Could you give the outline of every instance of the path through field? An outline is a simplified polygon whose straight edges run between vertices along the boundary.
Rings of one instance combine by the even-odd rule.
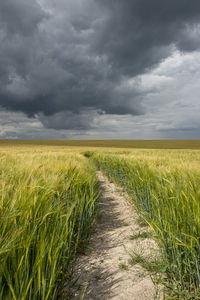
[[[121,188],[117,187],[114,183],[110,183],[107,178],[100,172],[96,172],[100,183],[101,195],[99,202],[99,211],[97,221],[96,231],[92,236],[90,243],[85,255],[79,256],[75,267],[75,272],[80,276],[74,289],[72,299],[99,300],[149,300],[154,299],[156,289],[147,271],[138,264],[130,265],[130,259],[133,251],[143,255],[144,256],[155,255],[157,246],[152,238],[143,239],[139,238],[131,240],[129,237],[143,231],[147,231],[148,227],[145,228],[140,226],[137,221],[138,216],[131,206],[128,202],[126,197]]]

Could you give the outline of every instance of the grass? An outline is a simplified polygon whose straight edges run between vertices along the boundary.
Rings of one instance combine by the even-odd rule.
[[[122,186],[132,199],[135,206],[141,219],[150,225],[161,249],[163,262],[166,266],[166,273],[167,279],[165,282],[166,286],[171,287],[173,294],[178,295],[184,293],[184,299],[200,299],[200,220],[199,216],[200,210],[200,151],[166,150],[135,150],[127,154],[123,154],[110,151],[102,151],[91,156],[91,158],[96,164],[109,178]],[[196,298],[191,298],[194,293]]]
[[[95,201],[98,195],[98,188],[95,176],[95,170],[92,166],[83,156],[62,151],[48,151],[38,148],[36,152],[23,149],[18,151],[14,150],[5,151],[1,149],[0,154],[0,249],[0,299],[12,299],[16,300],[35,299],[54,299],[58,297],[61,283],[70,264],[74,259],[76,253],[86,245],[90,235],[95,213]]]
[[[143,227],[147,227],[148,225],[148,224],[145,219],[141,216],[138,216],[137,220],[136,218],[136,222],[137,222],[139,226],[143,228]]]
[[[126,264],[122,263],[120,263],[119,266],[120,269],[123,270],[128,270],[128,266]]]
[[[132,265],[139,264],[145,269],[151,273],[156,273],[163,272],[164,269],[165,271],[165,263],[164,265],[163,261],[157,259],[145,258],[140,254],[138,253],[134,253],[131,255],[131,259],[129,259],[129,264]]]
[[[152,238],[152,233],[150,232],[145,231],[143,232],[139,232],[130,236],[130,238],[129,236],[130,240],[133,240],[141,238],[141,239]]]

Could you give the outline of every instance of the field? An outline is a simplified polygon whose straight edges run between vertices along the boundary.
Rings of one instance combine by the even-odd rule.
[[[114,153],[110,152],[92,155],[91,158],[102,171],[112,180],[123,186],[130,196],[139,213],[148,223],[152,227],[155,237],[159,242],[165,264],[166,286],[183,299],[199,299],[200,295],[199,284],[200,286],[200,247],[199,243],[200,239],[200,219],[199,215],[200,201],[200,162],[199,151],[136,150],[133,152],[122,152]]]
[[[25,146],[53,146],[76,147],[92,147],[121,148],[130,148],[153,149],[200,149],[200,140],[43,140],[0,140],[0,146],[14,147]]]
[[[34,150],[21,148],[16,151],[12,150],[1,150],[0,157],[0,184],[1,188],[0,217],[0,299],[52,299],[58,296],[57,289],[58,284],[77,251],[86,244],[93,224],[95,208],[95,201],[98,195],[97,184],[93,168],[81,154],[73,154],[69,151],[39,150]]]
[[[1,188],[0,211],[0,299],[55,299],[59,297],[60,286],[65,279],[64,275],[72,263],[77,252],[81,251],[87,244],[94,224],[96,208],[95,204],[99,193],[97,180],[95,176],[96,169],[100,169],[108,178],[124,188],[141,217],[152,227],[155,238],[159,244],[163,262],[161,281],[168,289],[171,299],[200,299],[200,186],[200,150],[188,150],[199,146],[199,141],[187,141],[187,150],[166,150],[161,142],[160,149],[130,149],[130,143],[127,149],[107,148],[89,148],[82,145],[68,147],[57,142],[51,145],[37,142],[17,143],[7,141],[0,144],[0,182]],[[178,149],[181,141],[177,141]],[[153,148],[150,143],[148,148]]]

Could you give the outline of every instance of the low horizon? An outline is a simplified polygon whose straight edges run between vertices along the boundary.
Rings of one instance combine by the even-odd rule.
[[[15,147],[28,146],[47,146],[56,147],[54,146],[63,147],[87,147],[91,148],[95,147],[106,148],[121,148],[132,149],[136,148],[141,149],[187,149],[200,150],[200,140],[118,140],[61,140],[9,140],[3,139],[5,140],[0,140],[0,146],[10,147],[15,146]]]

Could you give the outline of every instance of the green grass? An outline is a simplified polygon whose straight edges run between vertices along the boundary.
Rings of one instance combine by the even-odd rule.
[[[122,263],[120,263],[119,266],[120,269],[123,270],[128,270],[128,266],[126,264]]]
[[[130,260],[129,258],[129,264],[132,265],[139,264],[145,269],[151,273],[156,273],[154,274],[165,271],[166,266],[165,265],[163,262],[163,261],[157,259],[145,258],[140,254],[138,253],[133,253],[131,256]]]
[[[136,221],[141,228],[149,226],[148,225],[148,224],[145,219],[141,216],[137,216],[139,217],[136,219]]]
[[[150,232],[145,231],[143,232],[139,232],[135,234],[133,234],[130,236],[130,240],[133,240],[141,238],[141,239],[152,238],[152,233]]]

